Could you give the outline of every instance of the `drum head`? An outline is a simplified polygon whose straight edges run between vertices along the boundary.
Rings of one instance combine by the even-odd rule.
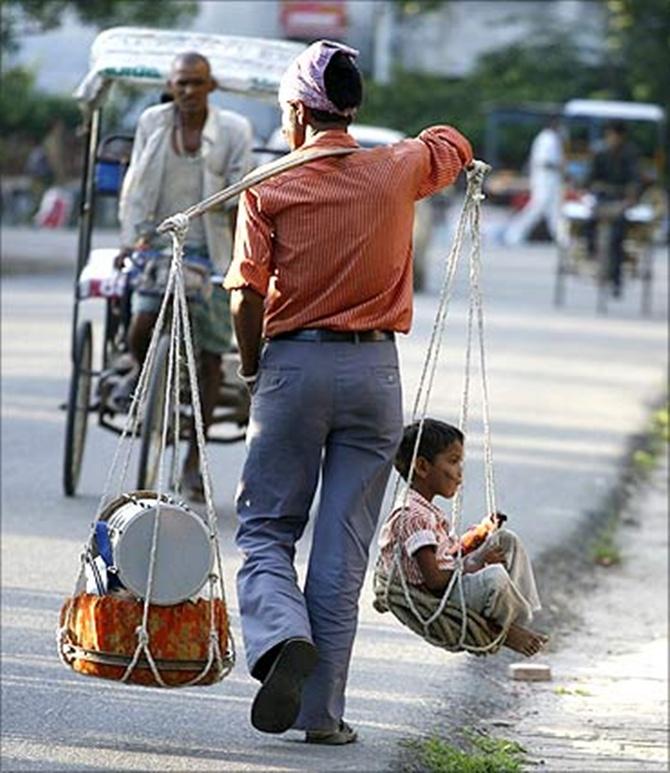
[[[170,605],[179,603],[197,594],[205,583],[213,565],[213,552],[209,533],[203,521],[197,515],[178,505],[170,503],[161,503],[160,508],[158,536],[150,603],[160,605]],[[150,507],[135,508],[130,510],[128,505],[109,519],[110,528],[114,529],[112,540],[114,559],[120,580],[126,588],[141,598],[146,598],[154,524],[159,507],[155,504]]]

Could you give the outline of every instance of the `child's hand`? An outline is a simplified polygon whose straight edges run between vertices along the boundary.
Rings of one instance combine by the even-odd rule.
[[[483,562],[484,566],[491,564],[505,563],[505,555],[503,549],[497,546],[485,550],[483,557]]]

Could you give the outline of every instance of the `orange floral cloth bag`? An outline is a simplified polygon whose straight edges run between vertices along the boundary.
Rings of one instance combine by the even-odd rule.
[[[211,684],[223,679],[232,667],[234,659],[230,648],[229,623],[225,601],[201,598],[169,606],[149,605],[147,629],[148,647],[153,665],[143,651],[124,681],[140,685],[173,687]],[[138,646],[138,630],[142,624],[143,602],[126,596],[113,594],[103,596],[81,593],[66,600],[60,612],[60,652],[62,660],[77,673],[107,679],[122,681],[133,660]],[[154,668],[158,671],[163,684],[156,677]]]

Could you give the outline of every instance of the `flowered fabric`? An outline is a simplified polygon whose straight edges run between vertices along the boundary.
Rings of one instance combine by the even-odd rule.
[[[84,593],[66,600],[61,610],[61,627],[67,624],[66,642],[91,654],[89,659],[79,650],[68,651],[62,648],[61,653],[70,666],[78,673],[120,681],[137,647],[137,628],[142,624],[143,602],[113,595],[99,596]],[[206,665],[209,654],[210,602],[205,598],[169,606],[150,606],[148,620],[149,648],[164,682],[171,686],[177,686],[190,681],[200,674]],[[214,603],[215,622],[222,657],[225,658],[228,642],[228,618],[225,603],[217,599]],[[145,658],[141,657],[127,682],[150,686],[159,686]],[[211,684],[225,675],[215,661],[199,684]],[[119,666],[94,662],[96,655],[120,657]]]

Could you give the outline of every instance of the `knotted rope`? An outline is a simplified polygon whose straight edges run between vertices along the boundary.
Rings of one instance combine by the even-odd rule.
[[[171,306],[171,316],[166,381],[166,397],[163,407],[156,493],[156,513],[153,524],[146,589],[144,596],[141,623],[137,630],[137,647],[121,679],[127,682],[143,654],[157,683],[163,687],[171,687],[162,677],[151,652],[148,625],[150,605],[154,583],[161,510],[165,502],[165,460],[171,426],[176,446],[180,430],[180,380],[182,369],[181,342],[184,346],[196,440],[202,474],[205,499],[206,523],[214,555],[215,569],[208,577],[210,625],[207,661],[198,675],[178,686],[191,686],[203,680],[214,663],[221,678],[228,674],[235,662],[235,644],[232,631],[228,630],[228,649],[224,656],[221,651],[216,623],[215,599],[219,599],[225,604],[222,561],[217,529],[200,396],[188,304],[185,287],[183,260],[184,245],[188,229],[188,218],[176,214],[171,220],[170,230],[173,244],[173,253],[165,292],[125,423],[106,480],[98,508],[96,522],[110,501],[115,473],[120,467],[117,484],[117,496],[123,491],[139,426],[145,415],[150,377],[155,365],[159,342],[163,334],[168,310]],[[84,583],[85,563],[82,559],[75,594],[81,592]],[[71,621],[72,605],[60,632],[61,642],[66,635]],[[169,479],[176,480],[177,455],[175,453]],[[126,451],[124,459],[119,462],[124,447]],[[95,528],[94,521],[89,546]]]
[[[157,233],[170,232],[173,250],[166,287],[145,359],[103,489],[95,521],[91,525],[89,540],[82,554],[79,573],[75,585],[75,595],[84,588],[86,557],[90,552],[96,522],[110,501],[115,473],[118,468],[117,495],[123,491],[131,461],[134,441],[145,415],[151,374],[155,367],[159,345],[170,305],[172,310],[170,327],[165,400],[159,453],[156,515],[153,526],[146,590],[141,623],[137,630],[137,646],[121,680],[127,682],[143,653],[158,684],[169,687],[162,678],[151,653],[148,626],[151,593],[154,581],[161,508],[164,498],[165,459],[170,429],[170,412],[176,447],[180,434],[180,418],[179,381],[182,370],[180,341],[184,343],[197,446],[200,460],[205,500],[207,525],[214,552],[216,570],[209,576],[210,627],[208,660],[202,671],[192,680],[179,686],[196,685],[207,673],[215,661],[223,679],[235,662],[235,644],[230,628],[228,634],[229,648],[224,659],[221,654],[216,623],[214,599],[216,592],[225,605],[222,560],[217,530],[200,397],[183,268],[184,246],[190,221],[236,196],[243,191],[281,173],[318,159],[352,154],[357,148],[329,148],[294,152],[253,171],[240,181],[197,203],[183,212],[174,214],[158,226]],[[68,635],[73,608],[71,604],[62,627],[58,631],[61,653]],[[177,459],[175,453],[169,480],[177,480]],[[123,448],[127,453],[121,462]]]
[[[483,181],[491,166],[475,159],[470,169],[466,170],[467,184],[465,200],[457,222],[454,239],[446,259],[436,314],[412,410],[412,422],[419,422],[407,479],[404,483],[403,495],[399,497],[402,478],[397,475],[392,501],[405,510],[407,506],[430,397],[443,340],[454,281],[466,233],[470,234],[471,244],[469,259],[469,300],[463,390],[459,426],[465,435],[469,411],[473,331],[476,325],[478,339],[484,433],[484,458],[486,505],[489,513],[495,513],[495,489],[486,373],[483,300],[480,280],[481,268],[481,244],[480,223]],[[401,557],[402,546],[397,543],[390,573],[386,577],[377,569],[377,576],[386,608],[392,609],[402,601],[415,617],[422,636],[428,641],[453,651],[465,650],[479,654],[497,650],[506,636],[506,629],[493,639],[481,633],[473,634],[473,619],[478,617],[467,611],[462,585],[463,565],[462,549],[459,538],[454,571],[437,606],[431,605],[411,588],[404,574]],[[457,589],[460,612],[460,631],[456,643],[450,643],[452,627],[443,624],[439,640],[429,630],[445,613],[454,589]],[[458,538],[462,511],[462,490],[458,490],[451,503],[451,530]],[[396,579],[403,595],[398,595]]]

